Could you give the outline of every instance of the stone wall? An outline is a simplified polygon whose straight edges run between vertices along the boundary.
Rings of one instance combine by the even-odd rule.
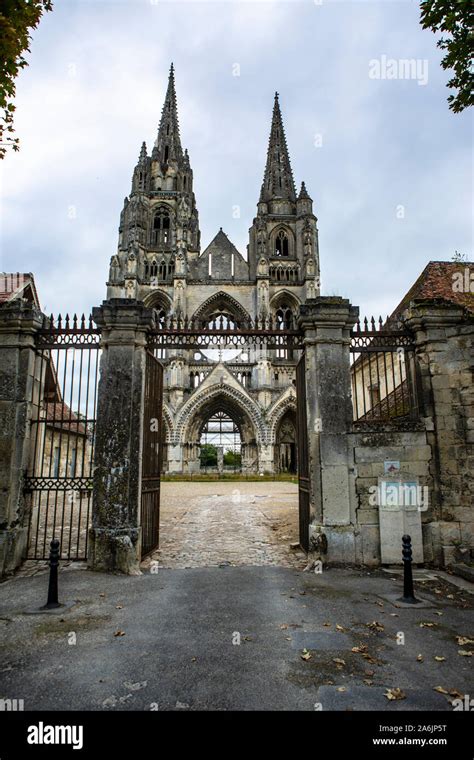
[[[353,461],[352,475],[354,488],[351,501],[351,516],[354,527],[354,562],[366,565],[379,565],[381,560],[380,510],[384,508],[381,501],[379,487],[380,479],[386,478],[385,462],[395,461],[400,465],[399,473],[393,477],[408,480],[412,478],[421,488],[428,487],[428,495],[433,493],[433,483],[430,468],[432,453],[425,430],[403,431],[391,430],[389,426],[384,426],[383,430],[374,430],[354,433],[349,436],[350,455]],[[423,527],[433,521],[432,501],[428,499],[427,510],[424,504],[420,516]],[[398,561],[401,561],[401,540],[403,533],[402,528],[399,536],[392,536],[392,543],[398,547]],[[423,547],[416,547],[419,552],[417,556],[422,562],[423,548],[429,537],[429,533],[424,532]],[[425,551],[425,559],[429,553]]]

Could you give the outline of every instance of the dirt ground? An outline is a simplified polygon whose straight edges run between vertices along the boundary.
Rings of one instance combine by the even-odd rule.
[[[260,566],[265,565],[277,565],[302,569],[305,564],[304,552],[290,548],[290,544],[298,542],[298,493],[296,485],[288,482],[215,482],[163,482],[161,488],[160,537],[160,549],[149,559],[166,568],[205,567],[223,564]]]

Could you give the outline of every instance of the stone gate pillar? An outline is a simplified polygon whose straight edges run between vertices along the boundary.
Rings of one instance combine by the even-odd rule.
[[[347,542],[354,544],[353,529],[351,525],[349,470],[351,466],[348,438],[352,423],[352,410],[350,376],[350,331],[358,316],[358,308],[351,306],[348,300],[338,297],[316,297],[301,305],[298,323],[304,334],[306,391],[306,410],[308,437],[310,496],[310,538],[322,525],[328,539],[328,558],[336,561],[347,558]]]
[[[93,570],[118,571],[130,574],[138,574],[141,555],[141,532],[140,521],[142,444],[147,332],[153,323],[153,311],[139,301],[124,299],[110,299],[93,310],[93,319],[102,330],[100,373],[95,440],[92,519],[88,563]]]
[[[35,380],[35,334],[42,327],[43,315],[30,303],[16,301],[0,308],[0,575],[13,571],[20,565],[26,549],[29,517],[23,489],[25,475],[29,464],[30,452],[30,431],[31,405]]]
[[[435,453],[429,464],[433,481],[433,499],[429,507],[433,519],[423,525],[425,558],[437,564],[446,565],[463,558],[469,560],[474,548],[474,410],[474,315],[463,307],[441,299],[420,299],[413,301],[405,315],[407,325],[415,334],[419,372],[418,397],[420,412],[425,422],[428,442]]]

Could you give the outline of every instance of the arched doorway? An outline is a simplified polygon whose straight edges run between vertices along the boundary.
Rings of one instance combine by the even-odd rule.
[[[231,416],[224,411],[217,411],[212,414],[202,428],[200,442],[200,467],[202,472],[215,471],[219,473],[226,471],[240,471],[242,465],[240,428]]]
[[[197,473],[201,471],[201,450],[204,445],[211,445],[223,449],[218,456],[223,458],[227,454],[226,460],[230,468],[233,457],[229,455],[233,449],[241,456],[235,459],[241,472],[258,472],[258,452],[257,441],[259,422],[255,417],[258,413],[251,400],[225,386],[219,385],[210,390],[205,388],[202,396],[198,396],[188,410],[181,433],[183,442],[183,471],[189,473]],[[207,466],[218,470],[218,464],[213,464],[211,460]],[[225,468],[224,460],[221,467]]]
[[[297,439],[296,428],[296,416],[294,410],[288,410],[283,416],[278,426],[276,434],[275,455],[275,470],[282,473],[284,472],[296,474],[297,470],[297,448],[296,443]]]

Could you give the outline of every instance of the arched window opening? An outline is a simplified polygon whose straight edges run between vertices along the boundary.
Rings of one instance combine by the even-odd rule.
[[[296,423],[294,413],[288,411],[283,417],[278,428],[276,436],[275,457],[275,462],[277,471],[282,472],[297,473]]]
[[[168,162],[169,152],[169,147],[167,146],[165,146],[164,160],[166,164],[167,160]]]
[[[164,328],[166,323],[166,312],[164,308],[156,307],[155,310],[155,321],[157,329],[160,330]],[[155,348],[153,353],[156,359],[166,359],[166,348]],[[155,265],[156,268],[156,262]]]
[[[211,415],[201,429],[200,445],[201,449],[200,454],[201,469],[205,471],[214,471],[221,472],[225,470],[241,470],[241,436],[239,427],[229,415],[223,411],[218,411]]]
[[[218,309],[211,315],[207,325],[209,329],[228,330],[234,330],[239,328],[234,316],[226,310]]]
[[[152,244],[157,245],[162,244],[166,244],[170,242],[170,228],[171,226],[170,213],[166,207],[160,207],[156,212],[153,219],[152,240]]]
[[[293,319],[292,309],[284,302],[277,310],[275,315],[276,327],[279,330],[284,331],[292,329]],[[290,358],[288,349],[284,347],[285,340],[283,337],[277,339],[277,345],[283,346],[276,349],[276,357],[280,359],[286,359]]]
[[[284,230],[280,230],[277,235],[275,241],[275,256],[282,257],[288,257],[289,253],[289,246],[288,235]]]

